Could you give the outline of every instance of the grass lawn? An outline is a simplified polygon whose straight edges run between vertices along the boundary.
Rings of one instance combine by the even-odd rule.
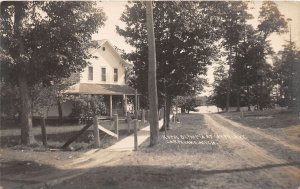
[[[67,125],[59,126],[47,125],[46,127],[48,144],[50,148],[58,148],[62,146],[66,141],[74,135],[81,129],[86,125],[80,124],[82,125]],[[21,129],[14,127],[1,127],[0,140],[0,144],[1,148],[20,148],[20,137]],[[74,141],[71,145],[75,150],[85,150],[89,149],[93,147],[93,126],[92,126]],[[103,149],[115,143],[117,140],[111,137],[107,134],[103,132],[100,132],[100,137]],[[127,136],[133,132],[133,128],[131,128],[131,132],[129,134],[127,128],[127,123],[123,120],[119,122],[119,140]],[[33,126],[33,134],[40,147],[42,141],[41,130],[40,126]],[[98,124],[100,124],[106,128],[113,131],[114,127],[110,121],[102,121]]]
[[[247,111],[242,113],[240,112],[234,112],[222,113],[223,116],[234,121],[241,123],[246,126],[249,127],[261,130],[261,131],[272,135],[277,137],[282,138],[290,143],[300,145],[300,119],[298,114],[289,111],[273,110],[266,110],[264,111],[253,111],[249,112]]]

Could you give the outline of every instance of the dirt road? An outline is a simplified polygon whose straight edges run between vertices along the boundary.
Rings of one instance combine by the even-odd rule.
[[[234,155],[236,159],[239,159],[239,162],[243,162],[244,166],[251,170],[260,169],[259,173],[262,179],[270,179],[280,188],[297,188],[300,184],[300,171],[299,167],[300,163],[300,150],[299,146],[293,145],[265,133],[257,129],[246,127],[240,124],[223,118],[222,116],[214,114],[205,114],[204,117],[208,125],[213,131],[215,133],[220,133],[224,135],[243,135],[246,137],[235,140],[222,139],[221,143],[233,150]]]
[[[166,137],[161,132],[161,143],[157,146],[153,148],[144,147],[130,156],[126,157],[115,163],[101,166],[94,169],[79,178],[69,180],[52,188],[154,188],[225,188],[250,189],[254,188],[271,189],[297,189],[300,185],[300,152],[297,144],[291,144],[287,141],[284,141],[257,129],[250,129],[244,126],[226,119],[216,114],[191,114],[189,115],[180,115],[181,123],[173,126]]]
[[[299,145],[290,141],[259,129],[251,128],[229,120],[217,114],[184,114],[180,116],[181,123],[173,124],[172,128],[165,137],[163,132],[160,133],[160,144],[152,148],[147,147],[149,140],[136,152],[130,154],[117,161],[96,165],[90,169],[77,169],[86,173],[76,177],[65,181],[59,184],[51,186],[47,186],[47,188],[68,188],[72,189],[81,188],[166,188],[174,189],[189,188],[228,189],[226,188],[240,189],[298,189],[300,186],[300,156]]]

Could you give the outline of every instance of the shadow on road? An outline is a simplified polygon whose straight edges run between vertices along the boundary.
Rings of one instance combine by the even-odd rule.
[[[182,188],[189,185],[193,179],[199,179],[208,178],[213,179],[219,174],[225,173],[230,175],[241,174],[244,172],[253,171],[257,171],[281,167],[292,166],[299,166],[300,162],[291,162],[280,164],[269,164],[261,166],[230,169],[207,170],[195,169],[191,167],[184,167],[180,168],[172,167],[150,166],[146,165],[136,166],[102,166],[90,169],[61,170],[51,166],[41,165],[35,162],[24,161],[20,162],[17,161],[1,162],[1,183],[4,188],[10,188],[12,181],[21,185],[33,186],[29,188],[35,188],[36,184],[40,182],[50,188],[107,188],[152,188],[155,186],[161,188]],[[74,173],[78,174],[73,178],[68,179],[62,182],[57,182],[56,185],[45,184],[54,179],[61,179],[64,177],[69,177]],[[210,184],[208,181],[205,185],[210,189]],[[10,181],[9,185],[5,185],[6,181]],[[78,176],[79,171],[84,174]],[[272,184],[268,187],[272,189]],[[44,180],[37,180],[43,178],[44,175]],[[52,176],[56,174],[56,178]],[[270,182],[266,180],[265,182]]]

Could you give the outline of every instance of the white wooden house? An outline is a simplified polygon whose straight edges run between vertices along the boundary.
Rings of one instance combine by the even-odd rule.
[[[98,95],[103,95],[108,110],[107,115],[111,116],[114,114],[125,115],[128,110],[127,96],[135,96],[135,89],[127,85],[125,81],[125,73],[126,69],[132,66],[121,58],[121,57],[108,40],[93,41],[98,43],[98,48],[94,49],[90,49],[93,56],[98,57],[88,60],[91,64],[86,67],[80,75],[80,82],[70,87],[70,89],[66,91],[66,94],[76,94],[81,95],[85,94]],[[66,117],[70,115],[72,111],[72,105],[69,101],[62,104],[63,117]],[[49,117],[54,117],[58,116],[57,108],[53,107],[48,114]]]

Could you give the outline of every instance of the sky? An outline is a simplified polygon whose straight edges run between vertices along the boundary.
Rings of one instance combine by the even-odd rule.
[[[120,18],[125,8],[127,1],[103,1],[98,3],[99,6],[102,7],[107,17],[104,27],[100,28],[98,33],[93,35],[93,39],[97,40],[100,39],[107,39],[114,45],[121,49],[123,49],[127,52],[133,51],[135,49],[126,43],[125,39],[116,32],[116,25],[123,27],[126,25],[120,20]],[[289,23],[291,24],[292,37],[292,41],[294,41],[300,50],[300,1],[275,1],[277,4],[280,12],[287,18],[291,18],[293,20]],[[283,49],[282,45],[289,39],[289,33],[280,35],[274,34],[270,36],[269,40],[270,40],[274,51],[277,52]],[[259,10],[262,4],[262,1],[251,1],[249,5],[250,10],[248,11],[255,17],[249,23],[256,27],[258,23]],[[207,77],[210,84],[213,82],[213,66],[209,66],[207,74]],[[211,88],[206,87],[203,95],[208,95]]]
[[[116,31],[116,25],[123,27],[126,25],[121,21],[120,22],[120,18],[122,14],[125,9],[125,5],[127,4],[127,1],[103,1],[98,3],[100,7],[102,7],[107,17],[104,27],[100,28],[98,33],[93,36],[94,39],[108,39],[111,43],[111,44],[116,46],[121,49],[123,49],[127,52],[133,51],[134,49],[133,47],[127,44],[126,43],[124,37],[120,36]]]

